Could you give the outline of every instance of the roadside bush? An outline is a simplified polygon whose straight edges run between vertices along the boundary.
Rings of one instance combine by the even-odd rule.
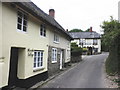
[[[82,55],[82,49],[79,47],[74,47],[73,49],[72,47],[71,54],[73,56],[78,56]]]
[[[75,43],[71,43],[71,62],[77,62],[81,61],[82,49],[81,47],[77,47],[79,46]]]
[[[109,51],[109,55],[106,61],[106,70],[107,74],[112,75],[116,75],[120,74],[119,71],[120,73],[119,69],[120,71],[120,25],[119,21],[113,19],[112,15],[110,21],[104,21],[102,26],[101,24],[102,29],[104,30],[104,34],[102,36],[102,49],[106,51],[110,50]]]
[[[119,72],[120,68],[120,35],[118,35],[117,37],[116,35],[116,39],[115,37],[113,41],[112,40],[112,45],[110,47],[109,55],[106,61],[106,72],[110,75],[114,75],[119,74],[120,70]]]

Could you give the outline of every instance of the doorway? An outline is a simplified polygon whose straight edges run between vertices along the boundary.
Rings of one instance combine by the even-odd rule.
[[[18,56],[19,52],[18,54],[19,49],[14,47],[11,47],[11,51],[10,60],[9,75],[8,82],[8,87],[11,87],[9,88],[16,86],[18,78],[17,77],[17,70],[18,66],[17,68],[18,64]]]

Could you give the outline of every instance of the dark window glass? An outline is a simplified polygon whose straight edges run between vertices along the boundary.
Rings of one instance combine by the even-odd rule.
[[[27,26],[27,22],[28,21],[24,20],[23,25]]]
[[[41,37],[42,36],[46,36],[46,30],[45,25],[41,25],[40,32]]]
[[[18,11],[18,16],[21,17],[22,17],[22,12]]]
[[[41,66],[43,66],[43,60],[41,63]]]
[[[36,63],[34,63],[34,67],[36,67]]]
[[[26,26],[23,26],[23,31],[27,32],[26,31]]]
[[[24,14],[24,19],[27,20],[27,16],[25,15]]]
[[[18,24],[17,27],[20,31],[22,28],[21,29],[22,25],[20,24]]]
[[[22,23],[22,19],[18,17],[18,23]]]

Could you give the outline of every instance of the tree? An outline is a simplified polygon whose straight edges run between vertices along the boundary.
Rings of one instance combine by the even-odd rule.
[[[104,31],[104,35],[102,37],[102,49],[106,49],[108,46],[109,51],[109,55],[106,61],[106,70],[109,75],[113,75],[118,74],[118,73],[120,66],[120,23],[116,20],[113,19],[113,17],[111,17],[110,21],[104,21],[102,25],[100,26],[102,27]]]
[[[73,29],[68,32],[83,32],[83,30],[79,29]]]
[[[90,30],[90,29],[89,27],[86,31],[85,29],[85,32],[89,32]]]
[[[115,38],[119,35],[120,31],[119,28],[120,30],[120,23],[116,20],[113,19],[113,17],[111,17],[110,21],[104,21],[102,26],[101,24],[101,28],[102,27],[104,31],[104,35],[102,37],[102,44],[105,46],[109,47],[109,49],[112,44]]]

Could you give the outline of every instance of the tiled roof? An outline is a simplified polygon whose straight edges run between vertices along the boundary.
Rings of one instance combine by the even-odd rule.
[[[25,9],[23,10],[25,10],[33,15],[37,18],[51,25],[52,25],[52,26],[57,28],[57,31],[59,28],[59,31],[66,35],[68,38],[72,39],[72,38],[69,34],[69,33],[65,31],[63,27],[52,17],[47,14],[38,7],[32,2],[15,2],[13,3],[19,6],[20,7]]]
[[[89,38],[87,39],[96,38],[100,38],[100,34],[99,34],[96,32],[70,32],[69,34],[74,38],[82,38],[80,39]]]

